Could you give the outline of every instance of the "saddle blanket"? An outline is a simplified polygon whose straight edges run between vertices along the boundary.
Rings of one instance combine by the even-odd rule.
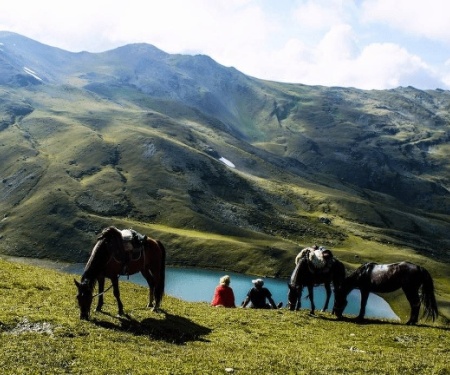
[[[129,229],[123,229],[125,230],[121,230],[121,233],[123,241],[132,241],[133,237],[133,232]]]
[[[131,251],[134,249],[141,248],[143,244],[147,237],[131,229],[125,229],[120,231],[122,236],[124,247],[126,251]]]
[[[306,257],[316,270],[317,269],[321,269],[327,266],[327,259],[325,259],[322,249],[318,249],[316,250],[310,247],[306,248],[302,249],[295,259],[295,265],[296,263],[297,265],[301,258]]]

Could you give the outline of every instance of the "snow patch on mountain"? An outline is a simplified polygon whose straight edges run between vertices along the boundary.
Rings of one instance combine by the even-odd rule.
[[[232,168],[236,168],[235,167],[234,163],[233,163],[227,159],[223,157],[220,157],[219,160],[220,161],[226,165]]]
[[[38,76],[37,75],[34,71],[26,67],[23,68],[24,72],[32,76],[38,80],[42,81],[42,79]]]

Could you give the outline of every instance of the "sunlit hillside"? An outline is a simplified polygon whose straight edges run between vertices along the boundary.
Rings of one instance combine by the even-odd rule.
[[[107,225],[134,228],[164,241],[169,249],[168,263],[212,267],[264,275],[290,275],[293,259],[302,246],[318,243],[332,249],[351,268],[367,260],[385,262],[409,259],[433,268],[440,293],[450,293],[444,282],[450,256],[449,207],[450,92],[441,90],[423,91],[411,87],[379,91],[293,85],[258,80],[218,64],[206,56],[170,55],[150,45],[137,44],[98,54],[66,52],[11,33],[0,32],[0,253],[84,262],[100,229]]]

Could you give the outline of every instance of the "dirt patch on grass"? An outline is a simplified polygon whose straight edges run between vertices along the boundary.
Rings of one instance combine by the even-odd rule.
[[[33,323],[28,320],[28,318],[23,318],[23,320],[14,327],[6,331],[5,333],[14,335],[18,335],[33,332],[31,333],[47,334],[51,336],[53,335],[53,331],[54,327],[53,325],[47,322],[39,322]]]

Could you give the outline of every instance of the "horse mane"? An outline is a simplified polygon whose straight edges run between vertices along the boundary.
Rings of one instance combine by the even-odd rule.
[[[379,263],[372,262],[369,262],[365,263],[356,270],[354,272],[359,271],[360,274],[368,273],[372,271],[373,267],[377,265]]]
[[[123,245],[122,238],[120,230],[113,226],[109,226],[103,230],[97,237],[97,241],[94,247],[91,252],[88,262],[86,264],[84,271],[84,277],[93,272],[96,271],[106,256],[107,257],[110,253],[107,247],[102,245],[106,243],[112,245],[113,253],[115,253],[118,251],[123,251]]]
[[[111,226],[104,228],[101,233],[97,236],[97,240],[107,238],[111,235],[120,236],[121,238],[121,231],[117,228],[114,226]]]
[[[299,272],[301,268],[305,263],[306,265],[306,258],[302,257],[299,257],[298,262],[296,258],[296,265],[294,270],[291,276],[290,282],[289,284],[293,286],[296,285],[297,285],[297,283]]]
[[[350,284],[354,281],[353,280],[357,279],[364,274],[370,272],[377,263],[373,262],[368,262],[361,265],[357,268],[352,271],[346,276],[344,280],[345,284]]]
[[[85,272],[86,272],[92,268],[92,265],[93,263],[99,248],[100,248],[103,241],[102,241],[98,239],[94,247],[91,252],[90,256],[85,266]]]

